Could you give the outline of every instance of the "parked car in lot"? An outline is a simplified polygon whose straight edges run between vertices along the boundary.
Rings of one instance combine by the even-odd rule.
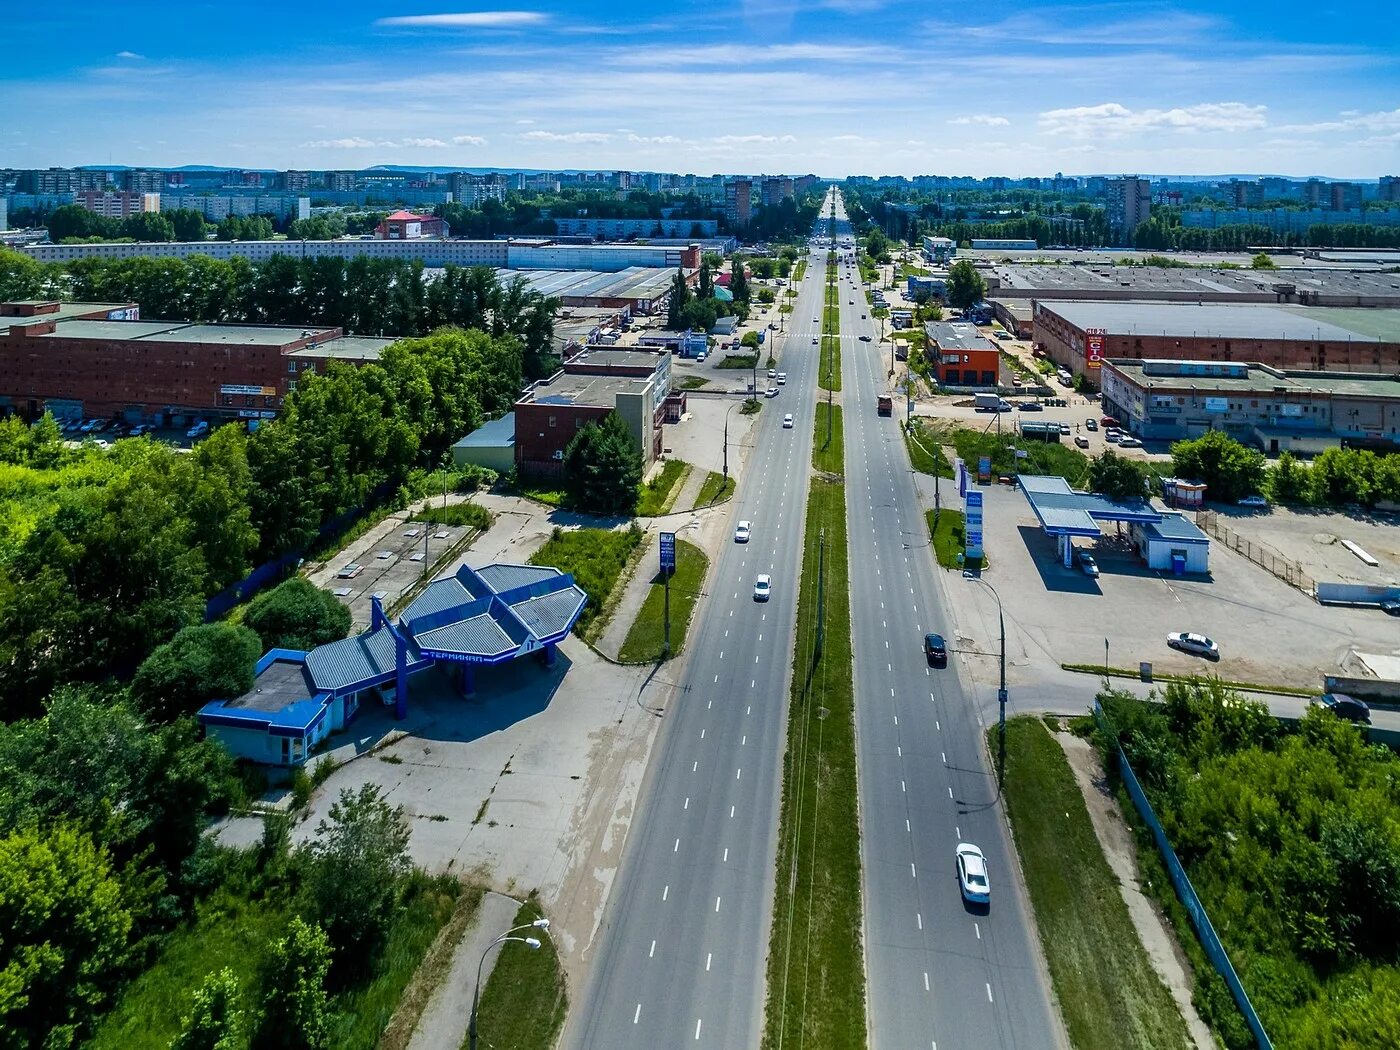
[[[1043,412],[1044,406],[1038,401],[1019,402],[1017,407],[1022,411],[1033,412]]]
[[[1077,435],[1074,439],[1075,445],[1081,449],[1085,449],[1089,447],[1089,439],[1083,435]]]
[[[1202,656],[1208,659],[1217,660],[1221,657],[1217,643],[1205,636],[1197,633],[1187,632],[1178,632],[1167,635],[1167,643],[1170,647],[1189,654]]]
[[[776,369],[769,369],[767,373],[767,378],[772,379],[776,378],[777,374]]]
[[[1120,432],[1114,429],[1105,429],[1103,438],[1106,443],[1115,444],[1120,442],[1122,435]]]
[[[1269,506],[1267,499],[1261,495],[1255,494],[1242,498],[1236,502],[1239,507],[1255,508],[1265,508]]]
[[[1340,718],[1353,722],[1369,724],[1371,719],[1369,706],[1364,702],[1349,695],[1337,693],[1323,693],[1312,701],[1313,705],[1327,708]]]
[[[755,601],[765,602],[768,601],[771,594],[771,577],[767,574],[759,574],[756,579],[753,593]]]
[[[1099,424],[1106,428],[1119,428],[1122,424],[1114,417],[1107,415],[1100,417]]]
[[[927,662],[931,666],[946,666],[948,657],[945,641],[941,635],[934,633],[929,633],[924,636],[924,650]]]
[[[779,389],[775,386],[770,386],[765,391],[765,397],[772,398],[779,396]]]
[[[1076,552],[1078,562],[1084,574],[1092,578],[1097,578],[1101,574],[1096,560],[1094,556],[1087,552]]]
[[[209,425],[206,420],[200,419],[195,422],[186,432],[186,437],[192,439],[198,438],[203,436],[209,431]]]
[[[963,842],[956,846],[956,866],[961,895],[966,902],[977,904],[990,904],[990,888],[985,858],[981,850],[974,844]]]
[[[1072,429],[1068,423],[1061,422],[1059,425],[1059,431],[1062,436],[1068,436],[1072,433]]]
[[[1143,443],[1139,439],[1129,436],[1122,436],[1118,443],[1121,448],[1139,448],[1143,447]]]
[[[747,520],[742,520],[737,523],[734,535],[734,541],[737,543],[746,543],[749,541],[751,532],[751,522]]]
[[[1091,432],[1099,430],[1097,421],[1092,418],[1088,418],[1085,422],[1086,429]]]

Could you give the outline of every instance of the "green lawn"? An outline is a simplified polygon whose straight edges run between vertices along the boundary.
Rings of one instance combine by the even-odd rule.
[[[836,475],[844,475],[844,446],[842,408],[838,405],[831,405],[830,416],[831,442],[827,444],[828,420],[828,405],[824,400],[817,403],[814,427],[814,445],[812,455],[812,465],[816,470]]]
[[[682,460],[672,459],[666,461],[661,470],[656,476],[641,487],[635,515],[645,517],[662,515],[669,512],[690,471],[690,465]]]
[[[1183,1020],[1170,994],[1155,973],[1130,918],[1116,878],[1103,855],[1080,790],[1062,750],[1042,721],[1024,715],[1008,721],[1004,798],[1046,960],[1072,1045],[1078,1050],[1184,1050],[1191,1045]],[[997,748],[996,729],[987,731],[994,754]]]
[[[756,352],[751,354],[728,354],[714,366],[721,369],[747,369],[752,370],[756,364],[758,355]]]
[[[707,507],[732,495],[735,487],[735,480],[731,477],[726,479],[722,473],[711,471],[702,485],[695,503],[695,509]]]
[[[259,1001],[260,972],[273,942],[285,934],[288,911],[264,899],[252,900],[221,889],[197,908],[194,921],[169,936],[152,966],[129,984],[113,1009],[104,1019],[89,1046],[97,1050],[166,1050],[190,1010],[194,993],[207,975],[228,966],[239,978],[246,1000]],[[395,916],[389,940],[367,983],[337,995],[332,1001],[331,1046],[353,1050],[374,1050],[399,1001],[400,997],[442,925],[449,919],[461,886],[454,878],[412,875],[404,903]]]
[[[555,567],[574,576],[575,582],[588,594],[588,601],[574,631],[581,637],[586,637],[586,631],[605,607],[632,553],[642,541],[643,533],[638,529],[619,530],[585,529],[566,531],[556,529],[550,540],[531,557],[530,564]]]
[[[905,430],[905,441],[912,467],[917,471],[933,476],[951,479],[954,475],[940,444],[938,433],[930,429],[917,418],[911,421],[911,429]]]
[[[678,389],[687,391],[701,388],[709,384],[709,380],[703,377],[696,375],[689,375],[682,378],[676,385]]]
[[[1020,440],[1009,420],[1003,419],[1000,438],[994,418],[987,432],[958,427],[948,437],[960,457],[975,471],[980,456],[990,456],[993,474],[1039,474],[1064,476],[1071,486],[1080,487],[1087,482],[1090,459],[1073,446],[1054,441]],[[1027,457],[1017,462],[1011,445],[1027,451]]]
[[[804,258],[798,261],[793,271],[792,280],[792,284],[799,284],[805,276],[808,261]]]
[[[431,505],[413,513],[411,520],[441,525],[458,526],[465,526],[481,530],[489,528],[493,520],[490,512],[481,505],[469,502],[442,505]]]
[[[780,1045],[837,1048],[864,1046],[866,1034],[858,812],[845,499],[843,484],[813,479],[807,507],[787,745],[785,756],[774,906],[767,970],[767,996],[763,1047],[774,1050]],[[819,567],[817,535],[823,528],[826,540],[824,642],[820,658],[815,655]]]
[[[708,567],[708,560],[702,550],[689,542],[676,540],[676,569],[671,578],[670,596],[671,644],[669,659],[682,651],[693,610],[701,592]],[[660,659],[663,652],[665,614],[665,587],[658,571],[655,575],[644,602],[619,651],[619,659],[625,663],[647,663]]]
[[[553,507],[559,507],[563,505],[565,494],[559,479],[518,477],[513,487],[516,494]]]
[[[823,390],[841,391],[842,387],[841,358],[840,338],[823,336],[821,348],[822,356],[819,373],[819,388]]]
[[[927,510],[926,515],[937,562],[944,568],[960,568],[958,557],[963,554],[965,547],[964,514],[961,510],[945,508],[939,511]],[[981,562],[967,561],[966,567],[987,566],[985,557]]]
[[[566,982],[552,938],[537,931],[526,931],[542,943],[538,950],[519,943],[503,944],[495,965],[481,992],[478,1010],[478,1033],[480,1045],[495,1050],[553,1050],[566,1015],[568,1002]],[[524,925],[541,915],[537,903],[529,899],[517,913],[513,925]],[[464,1039],[463,1048],[470,1044]]]
[[[741,415],[753,415],[758,413],[762,410],[763,404],[761,399],[754,397],[748,397],[742,404],[740,409]]]

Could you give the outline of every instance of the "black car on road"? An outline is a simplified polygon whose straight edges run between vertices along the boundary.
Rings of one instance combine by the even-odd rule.
[[[941,635],[934,633],[925,634],[924,643],[924,650],[929,666],[946,666],[948,657],[946,643]]]

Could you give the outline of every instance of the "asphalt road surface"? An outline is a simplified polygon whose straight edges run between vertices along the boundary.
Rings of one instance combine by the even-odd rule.
[[[804,514],[809,482],[819,348],[811,340],[819,334],[825,267],[825,250],[813,253],[778,357],[787,379],[778,397],[765,400],[731,518],[753,522],[748,544],[729,543],[711,569],[681,678],[643,788],[620,872],[608,902],[597,954],[581,1004],[565,1033],[563,1046],[612,1050],[688,1047],[748,1048],[760,1041],[780,793]],[[772,600],[755,602],[752,586],[758,573],[772,575]],[[781,427],[785,412],[796,417],[792,430]]]
[[[856,267],[841,266],[840,283],[844,418],[855,676],[870,1045],[877,1050],[897,1048],[1056,1048],[1066,1045],[1044,973],[983,741],[986,718],[962,688],[954,653],[946,670],[928,667],[921,645],[927,631],[954,638],[926,527],[898,426],[904,400],[895,396],[895,418],[877,417],[876,396],[891,392],[889,344],[879,345]],[[988,860],[991,907],[972,908],[963,902],[954,870],[955,845],[962,840],[979,845]],[[952,593],[978,585],[957,575],[945,579]],[[838,198],[837,238],[850,233]]]

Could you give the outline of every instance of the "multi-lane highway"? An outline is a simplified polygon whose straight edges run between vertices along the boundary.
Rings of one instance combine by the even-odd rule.
[[[688,657],[649,770],[618,877],[611,894],[584,998],[565,1035],[565,1045],[582,1048],[756,1047],[761,1035],[765,964],[773,889],[779,795],[804,515],[810,471],[819,335],[825,265],[825,250],[812,252],[778,364],[788,375],[779,397],[764,400],[751,454],[736,495],[731,519],[752,521],[752,537],[747,544],[728,543],[712,567],[689,645]],[[752,595],[756,575],[772,574],[772,600],[759,604]],[[785,412],[796,417],[792,430],[781,427]]]
[[[955,652],[947,669],[928,668],[921,646],[926,631],[954,637],[945,603],[974,583],[953,575],[942,590],[898,424],[903,402],[897,395],[895,419],[876,416],[876,395],[890,392],[888,347],[881,348],[856,267],[839,266],[846,473],[854,650],[870,1045],[878,1050],[890,1048],[1061,1047],[1060,1023],[1050,1004],[1025,901],[997,799],[996,784],[984,761],[983,720],[960,681]],[[959,840],[976,843],[987,856],[992,892],[991,907],[978,911],[963,905],[955,875],[954,849]],[[851,235],[837,196],[836,239]]]

